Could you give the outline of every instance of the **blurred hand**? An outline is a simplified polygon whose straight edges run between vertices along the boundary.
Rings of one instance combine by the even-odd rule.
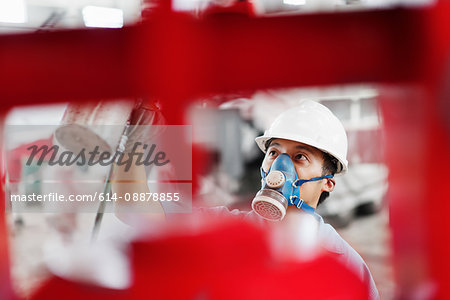
[[[163,116],[159,107],[154,103],[144,103],[140,101],[133,110],[131,114],[130,121],[130,126],[127,134],[128,138],[125,148],[125,151],[128,152],[132,150],[135,143],[139,142],[143,144],[150,144],[153,139],[160,134],[162,130],[162,126],[156,126],[159,125],[165,125],[165,120]]]
[[[135,226],[141,226],[144,219],[148,221],[165,221],[165,216],[164,209],[159,201],[146,202],[146,207],[147,213],[137,214],[131,213],[130,206],[135,206],[135,203],[125,201],[126,195],[132,193],[141,194],[145,194],[150,192],[147,182],[147,177],[144,165],[138,165],[133,162],[128,170],[128,164],[118,165],[114,169],[112,188],[113,192],[117,194],[119,200],[114,206],[116,216],[128,225]],[[155,143],[155,138],[162,133],[163,127],[157,125],[165,125],[165,121],[162,115],[160,108],[154,103],[147,103],[139,102],[131,113],[130,124],[127,135],[128,139],[125,146],[125,153],[130,153],[137,142],[149,145]],[[139,145],[136,152],[143,152],[142,145]]]

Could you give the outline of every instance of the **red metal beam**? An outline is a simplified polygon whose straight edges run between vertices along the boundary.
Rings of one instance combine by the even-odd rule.
[[[186,97],[209,92],[221,92],[236,89],[255,89],[259,88],[363,82],[397,82],[417,79],[422,70],[426,39],[423,29],[427,12],[410,9],[392,10],[252,19],[233,16],[223,16],[198,20],[180,14],[169,14],[142,25],[121,29],[94,29],[8,36],[0,36],[0,84],[0,93],[3,105],[20,104],[52,101],[126,97],[147,94],[173,98]]]

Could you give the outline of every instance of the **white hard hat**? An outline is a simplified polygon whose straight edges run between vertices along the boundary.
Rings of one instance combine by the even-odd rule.
[[[265,145],[268,140],[272,138],[280,138],[300,142],[312,146],[329,154],[338,160],[337,173],[345,173],[348,168],[348,162],[346,158],[348,145],[346,132],[342,124],[336,116],[325,106],[317,102],[310,100],[302,100],[300,105],[287,110],[280,114],[274,121],[269,129],[265,131],[264,135],[256,138],[255,140],[260,149],[266,153]]]

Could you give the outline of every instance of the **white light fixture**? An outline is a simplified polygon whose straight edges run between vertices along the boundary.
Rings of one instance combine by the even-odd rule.
[[[83,20],[86,27],[91,27],[114,28],[119,28],[123,27],[123,10],[116,8],[101,7],[93,6],[87,6],[82,9]]]
[[[27,22],[27,18],[25,2],[24,0],[0,0],[0,22],[15,23],[23,23]]]
[[[175,11],[188,11],[197,9],[200,7],[201,7],[202,2],[207,2],[204,0],[172,0],[172,6]]]
[[[292,5],[304,5],[306,4],[306,0],[283,0],[284,5],[285,4]]]

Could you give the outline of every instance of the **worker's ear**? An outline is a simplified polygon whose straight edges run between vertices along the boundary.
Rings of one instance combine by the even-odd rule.
[[[335,186],[335,182],[334,178],[325,178],[323,183],[322,190],[322,191],[329,192],[333,191]]]

